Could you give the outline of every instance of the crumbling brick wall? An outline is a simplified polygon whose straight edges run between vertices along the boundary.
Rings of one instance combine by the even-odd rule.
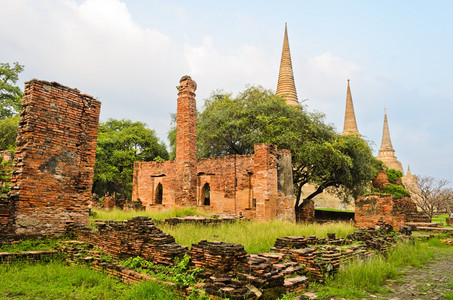
[[[386,194],[375,194],[362,197],[355,201],[355,219],[357,227],[362,227],[375,226],[379,220],[382,220],[386,223],[398,228],[408,222],[430,222],[429,218],[424,217],[422,213],[417,211],[417,207],[410,197],[404,197],[401,199],[395,199],[392,195]],[[373,186],[378,190],[382,190],[387,186],[391,185],[386,171],[381,171],[372,182]],[[394,184],[402,185],[402,181],[400,179]]]
[[[397,228],[405,224],[405,214],[400,208],[397,203],[398,199],[394,199],[392,195],[382,194],[373,194],[358,198],[355,204],[355,216],[356,226],[361,227],[366,227],[375,226],[380,220]]]
[[[25,235],[50,235],[62,233],[73,225],[86,224],[88,219],[87,201],[91,193],[95,156],[99,115],[101,103],[89,95],[81,94],[79,90],[70,88],[55,82],[49,82],[34,79],[25,83],[25,91],[18,133],[15,163],[12,176],[10,199],[14,204],[14,229],[8,234]]]
[[[266,220],[277,218],[294,221],[294,195],[292,181],[291,153],[287,150],[277,150],[275,146],[267,144],[255,145],[255,154],[247,155],[231,155],[218,158],[206,159],[198,159],[196,167],[196,205],[208,211],[219,213],[242,215],[249,218],[256,218],[260,220]],[[140,200],[147,208],[172,208],[178,205],[175,200],[176,191],[181,182],[177,179],[176,162],[168,161],[166,162],[135,162],[132,199],[136,201]],[[210,205],[205,205],[204,201],[203,188],[207,184],[210,188]],[[162,203],[156,202],[157,188],[159,184],[163,187]]]
[[[148,208],[153,207],[158,209],[189,206],[198,206],[215,213],[223,213],[240,215],[261,220],[268,220],[276,218],[295,221],[294,204],[295,200],[292,175],[291,152],[287,150],[277,150],[276,145],[260,144],[254,146],[254,154],[248,155],[229,155],[223,157],[197,160],[196,131],[196,105],[195,92],[197,85],[189,76],[183,76],[178,87],[176,157],[176,161],[154,162],[135,162],[134,167],[132,201],[140,201]]]

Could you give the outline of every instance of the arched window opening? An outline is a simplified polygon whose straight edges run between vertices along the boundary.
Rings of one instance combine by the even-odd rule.
[[[202,194],[203,205],[208,206],[210,205],[210,188],[209,183],[205,183],[202,189],[201,196]]]
[[[163,196],[163,188],[161,183],[160,182],[157,186],[155,196],[155,204],[162,204]]]

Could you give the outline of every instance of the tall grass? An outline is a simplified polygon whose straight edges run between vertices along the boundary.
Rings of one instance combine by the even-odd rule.
[[[139,216],[144,216],[149,217],[155,219],[165,219],[173,217],[179,217],[199,215],[209,216],[209,213],[197,210],[197,208],[193,207],[188,207],[186,208],[178,208],[170,210],[160,211],[133,211],[135,210],[128,211],[124,211],[117,208],[110,210],[101,209],[97,208],[91,210],[96,214],[89,219],[115,220],[127,220]]]
[[[252,253],[257,253],[268,252],[274,245],[276,239],[280,237],[293,235],[302,236],[309,236],[314,235],[318,237],[326,237],[328,233],[335,233],[339,237],[345,237],[354,231],[353,224],[345,222],[318,224],[297,224],[289,222],[277,220],[267,221],[268,222],[248,221],[238,221],[231,223],[225,223],[214,226],[210,226],[195,224],[180,224],[176,226],[160,226],[163,231],[175,237],[177,243],[189,246],[202,240],[230,242],[242,244],[247,252]]]
[[[69,266],[61,261],[53,261],[46,264],[40,263],[32,264],[24,262],[18,262],[10,264],[0,264],[0,299],[114,299],[178,299],[173,291],[156,283],[150,282],[129,286],[121,282],[117,279],[110,278],[106,274],[92,270],[85,266]]]
[[[429,243],[423,242],[409,243],[401,242],[387,252],[387,256],[376,255],[366,260],[356,260],[342,266],[339,272],[335,277],[328,280],[325,286],[316,286],[320,291],[321,298],[328,298],[331,296],[336,296],[343,297],[348,299],[362,297],[367,297],[368,293],[385,292],[382,286],[384,285],[386,279],[391,279],[396,277],[401,274],[400,270],[402,266],[412,265],[419,267],[433,258],[436,248],[429,247]]]
[[[37,239],[23,240],[18,243],[10,244],[5,244],[0,246],[0,252],[12,252],[29,251],[34,250],[32,251],[43,250],[51,250],[55,249],[55,245],[60,241],[63,239],[51,239],[45,238],[47,239]]]

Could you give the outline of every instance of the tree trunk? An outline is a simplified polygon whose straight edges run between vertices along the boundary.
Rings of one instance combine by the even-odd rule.
[[[300,223],[301,222],[309,223],[314,221],[315,214],[314,205],[314,201],[311,199],[304,199],[301,205],[297,206],[295,212],[296,218],[296,222]]]

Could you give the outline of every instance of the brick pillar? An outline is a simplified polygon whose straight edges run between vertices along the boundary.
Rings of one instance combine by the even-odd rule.
[[[278,190],[277,172],[276,147],[275,145],[263,144],[258,144],[254,146],[254,196],[256,200],[256,216],[257,220],[268,220],[276,218],[276,209]]]
[[[63,233],[72,226],[88,223],[88,211],[87,202],[91,193],[96,147],[98,122],[101,103],[88,95],[82,94],[76,89],[72,89],[54,82],[41,81],[34,79],[25,83],[25,90],[17,141],[16,155],[11,187],[11,198],[15,203],[15,234],[22,235],[50,235]]]
[[[181,206],[196,205],[197,161],[196,120],[197,116],[196,107],[195,91],[197,87],[196,82],[192,80],[190,76],[183,76],[180,81],[177,105],[177,127],[176,150],[176,159],[177,185],[175,195],[175,202],[176,206]]]

